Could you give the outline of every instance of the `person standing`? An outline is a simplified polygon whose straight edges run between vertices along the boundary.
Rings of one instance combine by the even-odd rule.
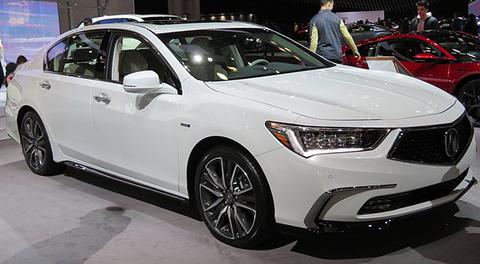
[[[359,59],[360,57],[356,44],[349,32],[342,19],[332,12],[334,5],[334,0],[320,0],[321,6],[321,10],[310,20],[310,50],[331,61],[340,64],[343,62],[342,55],[342,42],[341,38],[343,37],[354,53],[356,58]]]
[[[6,68],[4,83],[3,83],[8,89],[8,86],[11,81],[14,77],[14,74],[17,67],[17,64],[15,63],[8,63],[5,68]]]
[[[475,36],[478,36],[479,30],[478,22],[477,21],[477,17],[473,14],[469,14],[466,25],[465,26],[463,31],[467,33],[471,34]]]
[[[459,17],[458,13],[454,13],[454,16],[451,24],[451,28],[453,31],[457,31],[460,32],[464,30],[465,23],[463,18],[461,17]]]
[[[423,0],[421,0],[416,3],[417,9],[417,17],[412,20],[411,22],[410,31],[415,31],[419,32],[429,30],[439,29],[439,24],[438,20],[434,17],[432,15],[429,11],[429,7],[430,5],[429,1]]]

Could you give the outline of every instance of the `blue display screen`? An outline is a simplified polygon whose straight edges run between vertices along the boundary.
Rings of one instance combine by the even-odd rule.
[[[0,54],[4,55],[3,62],[15,62],[18,55],[24,55],[29,59],[34,55],[45,45],[49,43],[59,35],[59,22],[57,1],[15,0],[0,0],[0,37],[3,43],[3,50],[0,50]]]

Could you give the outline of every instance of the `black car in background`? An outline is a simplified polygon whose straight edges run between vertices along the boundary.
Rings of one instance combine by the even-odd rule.
[[[356,24],[358,25],[354,25],[348,26],[349,31],[355,41],[359,41],[374,38],[391,35],[395,32],[391,30],[374,24]]]

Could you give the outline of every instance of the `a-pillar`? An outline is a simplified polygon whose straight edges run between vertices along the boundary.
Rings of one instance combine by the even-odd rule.
[[[194,19],[192,20],[200,19],[200,0],[168,0],[169,14],[177,15],[181,16],[185,16],[189,19]]]

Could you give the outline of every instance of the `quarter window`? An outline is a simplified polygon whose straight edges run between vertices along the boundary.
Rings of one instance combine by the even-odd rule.
[[[63,71],[64,63],[64,55],[67,47],[67,43],[65,39],[64,41],[60,42],[48,51],[47,56],[47,60],[46,69],[53,72],[61,72]]]

